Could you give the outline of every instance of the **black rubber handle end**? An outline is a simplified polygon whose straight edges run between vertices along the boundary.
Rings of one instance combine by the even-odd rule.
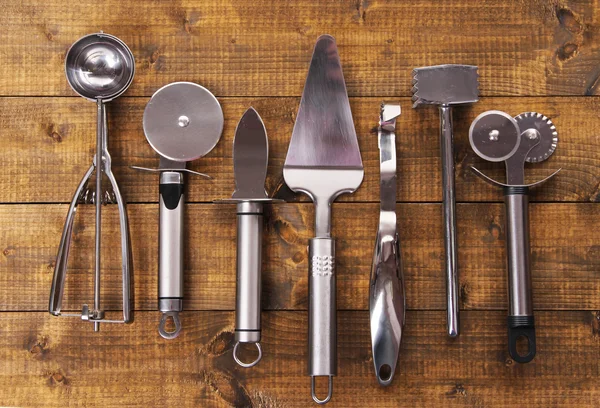
[[[508,324],[508,346],[510,355],[513,360],[519,363],[528,363],[534,359],[536,352],[536,342],[534,318],[533,316],[508,316],[507,322]],[[517,349],[517,341],[520,337],[524,337],[528,343],[528,349],[526,354],[520,354]]]

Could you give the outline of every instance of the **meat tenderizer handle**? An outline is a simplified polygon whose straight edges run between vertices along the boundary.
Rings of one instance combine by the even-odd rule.
[[[510,355],[516,362],[523,363],[531,362],[536,353],[536,342],[533,310],[530,262],[529,226],[528,213],[528,187],[518,186],[504,187],[504,194],[506,214],[506,237],[507,255],[509,311],[507,320],[508,326],[508,342]],[[519,354],[517,347],[517,340],[520,336],[526,338],[528,343],[528,351],[524,354]]]

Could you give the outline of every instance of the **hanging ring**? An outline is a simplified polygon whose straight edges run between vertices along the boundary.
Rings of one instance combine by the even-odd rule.
[[[261,360],[262,356],[262,350],[259,342],[254,343],[258,351],[258,356],[253,362],[249,363],[245,363],[240,360],[237,355],[238,346],[240,345],[240,342],[236,342],[236,343],[233,350],[233,357],[237,364],[245,368],[249,368],[254,366]]]

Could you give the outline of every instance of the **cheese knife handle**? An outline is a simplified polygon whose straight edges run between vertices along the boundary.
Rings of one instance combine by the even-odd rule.
[[[312,398],[319,404],[328,402],[332,395],[333,389],[332,377],[337,374],[336,323],[336,295],[335,262],[335,241],[330,238],[314,238],[309,241],[309,363],[309,374],[311,378]],[[319,400],[315,393],[315,379],[319,376],[329,376],[329,386],[327,398]]]
[[[234,351],[234,358],[241,367],[251,367],[258,363],[262,355],[260,347],[261,333],[261,281],[263,204],[258,202],[242,202],[237,205],[237,269],[235,327],[235,337],[236,345]],[[237,354],[238,343],[254,343],[258,350],[259,354],[257,359],[250,363],[245,363],[240,360]]]

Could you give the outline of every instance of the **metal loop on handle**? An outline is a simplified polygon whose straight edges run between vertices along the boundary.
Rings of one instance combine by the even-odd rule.
[[[240,360],[237,355],[238,345],[239,347],[240,343],[238,340],[235,345],[233,351],[233,357],[237,364],[245,368],[249,368],[254,366],[261,360],[262,356],[262,350],[259,342],[254,343],[258,351],[258,356],[253,362],[249,363],[245,363]]]
[[[182,328],[178,312],[163,312],[159,325],[158,331],[161,336],[166,339],[172,339],[176,338],[179,334]],[[175,330],[171,332],[165,331],[165,327],[168,317],[172,317],[175,326]]]
[[[333,376],[328,376],[328,394],[326,398],[322,400],[318,399],[315,392],[315,376],[311,376],[311,391],[312,397],[315,402],[319,404],[325,404],[329,402],[332,396],[333,390]]]

